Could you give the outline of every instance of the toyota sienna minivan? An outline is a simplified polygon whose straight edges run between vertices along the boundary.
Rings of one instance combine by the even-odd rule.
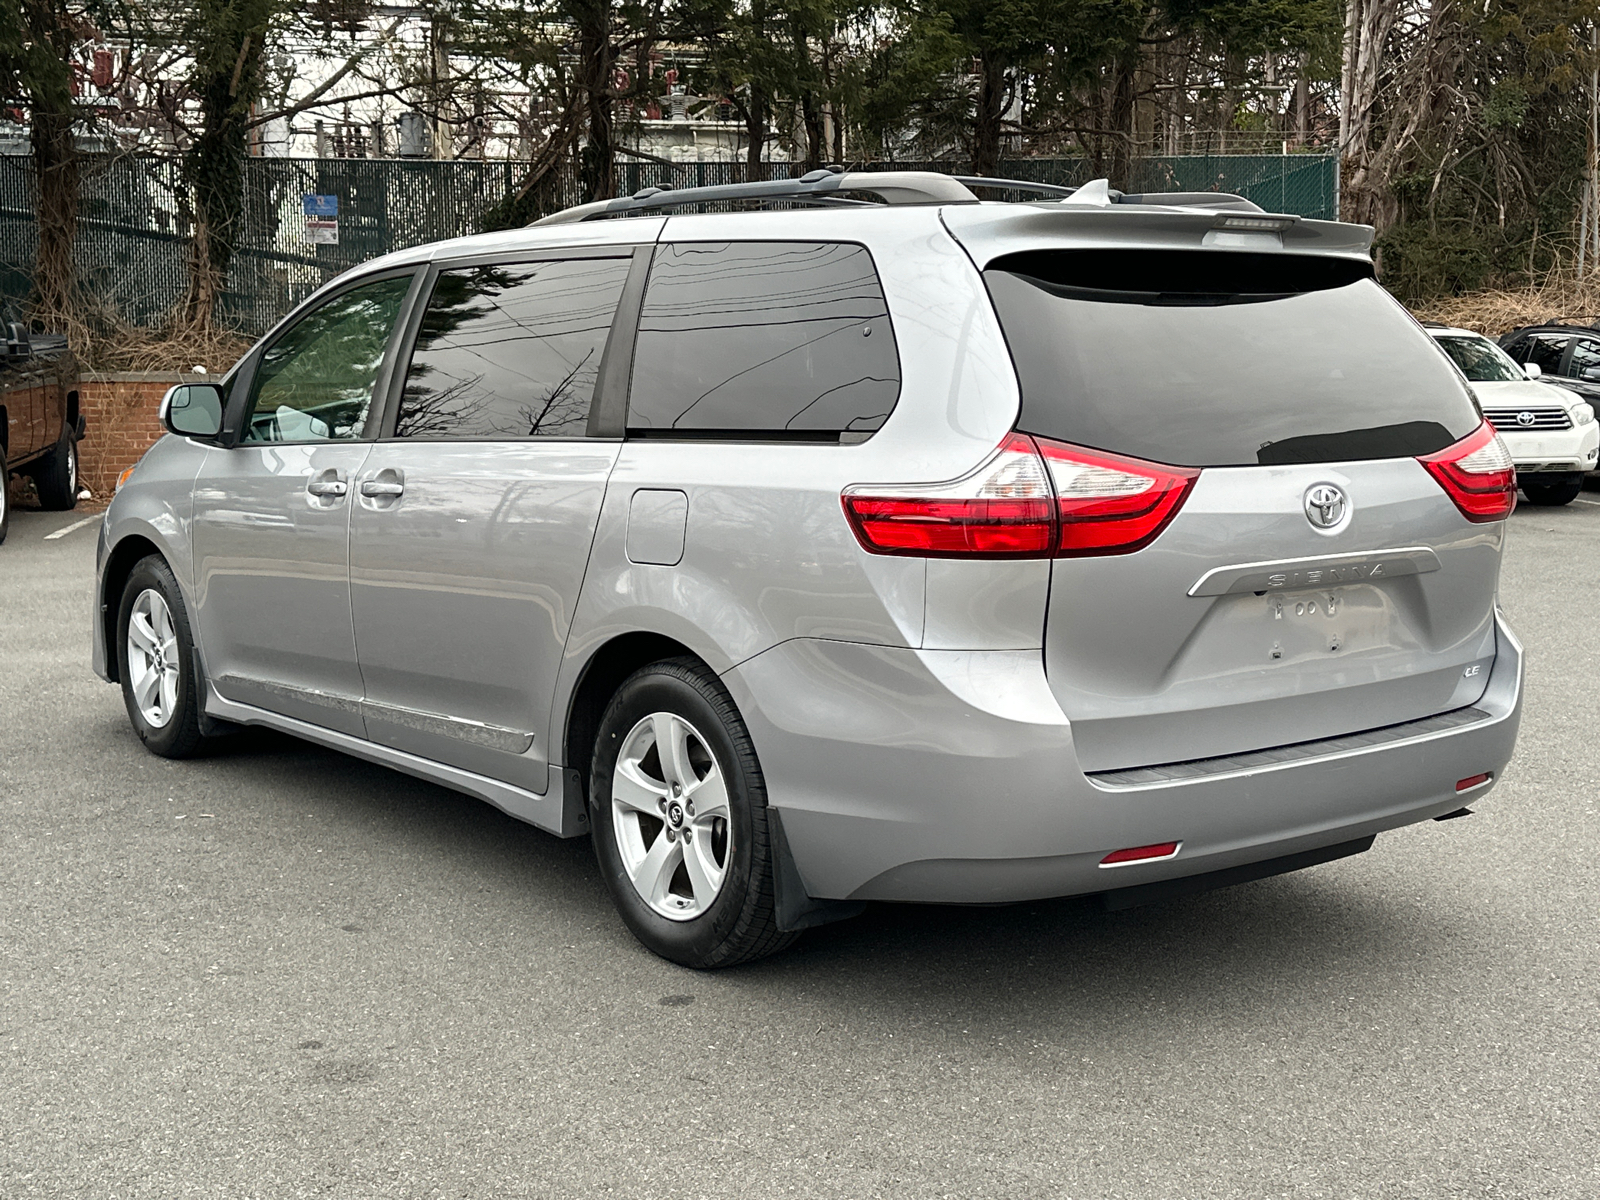
[[[700,968],[747,962],[871,901],[986,903],[1098,894],[1110,909],[1295,869],[1365,850],[1379,832],[1460,812],[1491,789],[1512,754],[1520,712],[1521,648],[1495,605],[1505,523],[1516,499],[1511,458],[1445,355],[1373,278],[1369,228],[1266,213],[1238,197],[1033,187],[1026,202],[983,201],[996,183],[926,174],[818,172],[793,181],[639,195],[565,211],[527,228],[402,250],[345,274],[305,301],[217,384],[175,387],[163,405],[167,428],[106,511],[99,545],[93,662],[124,694],[132,727],[153,753],[181,758],[237,725],[264,725],[456,788],[562,837],[588,835],[622,920],[656,954]]]

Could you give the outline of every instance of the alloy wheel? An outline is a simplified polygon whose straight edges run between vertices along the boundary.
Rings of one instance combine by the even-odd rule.
[[[175,624],[166,601],[158,591],[148,588],[138,595],[131,609],[127,631],[127,658],[130,684],[134,700],[144,721],[153,729],[164,728],[172,718],[177,699],[179,675],[179,651]]]
[[[673,920],[688,921],[705,913],[721,892],[731,859],[732,839],[726,780],[704,737],[687,721],[671,712],[656,712],[640,720],[625,738],[612,778],[611,805],[615,841],[625,869],[637,893],[656,913]]]

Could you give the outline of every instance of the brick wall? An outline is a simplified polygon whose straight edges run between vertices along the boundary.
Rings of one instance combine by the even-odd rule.
[[[134,464],[165,431],[158,418],[159,403],[167,390],[175,383],[201,381],[208,377],[168,372],[84,374],[79,381],[80,410],[87,419],[87,431],[80,445],[80,476],[99,502],[109,501],[121,471]]]

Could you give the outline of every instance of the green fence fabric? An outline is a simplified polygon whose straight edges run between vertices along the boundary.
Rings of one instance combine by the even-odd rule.
[[[222,320],[248,334],[258,335],[323,283],[353,266],[396,249],[479,232],[486,213],[520,183],[528,166],[516,161],[251,158],[246,162],[244,207],[239,244],[220,303]],[[183,295],[187,284],[188,204],[177,163],[167,158],[119,157],[85,163],[76,258],[85,292],[98,303],[135,325],[157,322]],[[1129,191],[1227,191],[1241,193],[1268,210],[1331,219],[1337,216],[1337,166],[1330,156],[1308,155],[1198,155],[1149,158],[1136,162]],[[18,311],[28,294],[37,241],[34,183],[30,158],[0,155],[0,307]],[[616,167],[619,194],[665,184],[679,188],[740,182],[750,177],[744,164],[707,162],[673,164],[626,159]],[[1084,159],[1022,159],[1001,163],[1000,175],[1032,182],[1081,184],[1092,176]],[[315,244],[310,240],[301,198],[310,195],[338,197],[338,244]],[[566,205],[580,202],[578,182],[569,176],[557,181],[557,193]],[[965,173],[958,163],[898,162],[893,167]],[[760,174],[787,177],[790,163],[769,163]]]

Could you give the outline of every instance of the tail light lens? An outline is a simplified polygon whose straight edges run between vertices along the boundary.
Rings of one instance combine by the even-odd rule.
[[[1477,430],[1444,450],[1419,459],[1467,519],[1476,523],[1494,522],[1507,518],[1515,508],[1516,486],[1514,465],[1508,450],[1491,425],[1486,420]]]
[[[1039,439],[1038,444],[1048,468],[1057,500],[1058,534],[1056,556],[1089,556],[1131,553],[1149,544],[1176,515],[1201,472],[1196,468],[1172,467]]]
[[[856,486],[843,491],[843,507],[862,546],[873,553],[936,557],[1065,557],[1130,553],[1150,543],[1178,511],[1200,473],[1198,469],[1171,467],[1012,433],[990,459],[962,479],[934,485]]]
[[[863,548],[875,553],[935,557],[1037,557],[1049,554],[1054,531],[1053,500],[1046,472],[1031,438],[1012,433],[993,456],[969,475],[948,483],[886,487],[860,486],[846,489],[842,496],[845,511]]]

